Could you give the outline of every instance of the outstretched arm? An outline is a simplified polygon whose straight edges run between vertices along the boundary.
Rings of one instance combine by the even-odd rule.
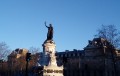
[[[47,26],[45,21],[45,25],[48,29],[48,26]]]

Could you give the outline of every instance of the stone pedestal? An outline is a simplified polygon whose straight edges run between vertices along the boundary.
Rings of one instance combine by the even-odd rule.
[[[63,76],[63,66],[59,67],[57,66],[55,53],[56,53],[55,49],[56,47],[55,42],[52,40],[46,40],[43,44],[43,55],[44,53],[43,58],[43,67],[44,65],[43,72],[43,76]]]

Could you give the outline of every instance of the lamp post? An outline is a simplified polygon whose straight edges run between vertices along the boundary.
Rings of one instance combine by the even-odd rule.
[[[104,55],[104,75],[107,76],[106,64],[106,47],[107,46],[103,45]]]
[[[28,76],[28,63],[31,59],[31,53],[26,53],[26,76]]]
[[[113,66],[114,76],[117,76],[116,71],[116,65],[115,61],[114,52],[115,48],[114,50],[113,45],[111,51],[112,56],[112,60]]]

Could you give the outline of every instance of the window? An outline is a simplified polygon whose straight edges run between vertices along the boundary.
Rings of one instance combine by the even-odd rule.
[[[63,57],[63,54],[61,54],[61,57]]]
[[[67,54],[69,55],[70,58],[71,56],[71,54]]]
[[[75,53],[73,53],[73,58],[75,55]]]
[[[65,57],[67,57],[67,54],[65,54]]]

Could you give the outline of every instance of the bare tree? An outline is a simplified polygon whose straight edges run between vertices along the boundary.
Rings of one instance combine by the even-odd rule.
[[[118,29],[117,29],[115,25],[102,25],[101,28],[100,27],[97,31],[97,34],[95,36],[102,38],[104,38],[108,40],[115,48],[120,48],[120,33]]]
[[[10,49],[9,51],[7,44],[4,42],[0,42],[0,60],[4,60],[2,59],[6,60],[9,53],[10,53]]]
[[[30,47],[29,50],[29,52],[33,53],[31,54],[35,54],[41,51],[39,50],[41,49],[34,47]]]

